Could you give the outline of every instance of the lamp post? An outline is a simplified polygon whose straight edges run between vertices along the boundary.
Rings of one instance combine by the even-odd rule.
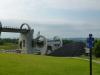
[[[94,42],[94,37],[93,39],[92,34],[89,34],[89,38],[87,38],[87,46],[90,50],[90,55],[89,53],[90,59],[89,63],[90,61],[90,75],[92,75],[92,50]]]

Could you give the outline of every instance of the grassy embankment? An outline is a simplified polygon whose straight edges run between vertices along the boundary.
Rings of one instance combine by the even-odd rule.
[[[4,43],[4,45],[0,45],[0,50],[9,50],[18,49],[18,45],[13,43]]]
[[[44,56],[23,54],[0,54],[0,75],[89,75],[89,62],[84,60],[71,58],[61,57],[56,57]],[[100,75],[100,64],[93,63],[93,75]]]

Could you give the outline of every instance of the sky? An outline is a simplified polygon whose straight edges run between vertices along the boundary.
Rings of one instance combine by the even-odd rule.
[[[43,35],[48,38],[52,38],[54,36],[58,36],[64,38],[84,37],[88,37],[88,34],[91,33],[95,36],[93,37],[100,37],[100,4],[100,0],[0,0],[0,21],[1,21],[3,26],[7,26],[20,27],[21,24],[24,23],[28,23],[31,27],[31,28],[35,30],[34,33],[34,38],[39,30],[40,31],[42,35]],[[1,37],[6,37],[15,38],[19,37],[19,34],[13,33],[1,33]]]

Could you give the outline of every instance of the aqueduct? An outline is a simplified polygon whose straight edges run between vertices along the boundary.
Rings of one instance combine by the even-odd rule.
[[[20,33],[19,43],[20,47],[21,50],[25,50],[21,52],[28,53],[32,53],[33,49],[32,48],[32,44],[33,34],[34,30],[32,29],[31,28],[28,24],[24,23],[19,27],[21,28],[14,28],[6,26],[4,28],[1,23],[0,21],[0,33],[3,32],[9,32]],[[28,29],[24,29],[22,28],[26,25]]]

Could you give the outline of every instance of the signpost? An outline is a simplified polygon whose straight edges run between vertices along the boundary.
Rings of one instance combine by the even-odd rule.
[[[93,39],[92,34],[89,34],[89,38],[87,38],[87,46],[90,50],[90,55],[89,53],[90,59],[90,75],[92,75],[92,50],[94,42],[94,37]]]

